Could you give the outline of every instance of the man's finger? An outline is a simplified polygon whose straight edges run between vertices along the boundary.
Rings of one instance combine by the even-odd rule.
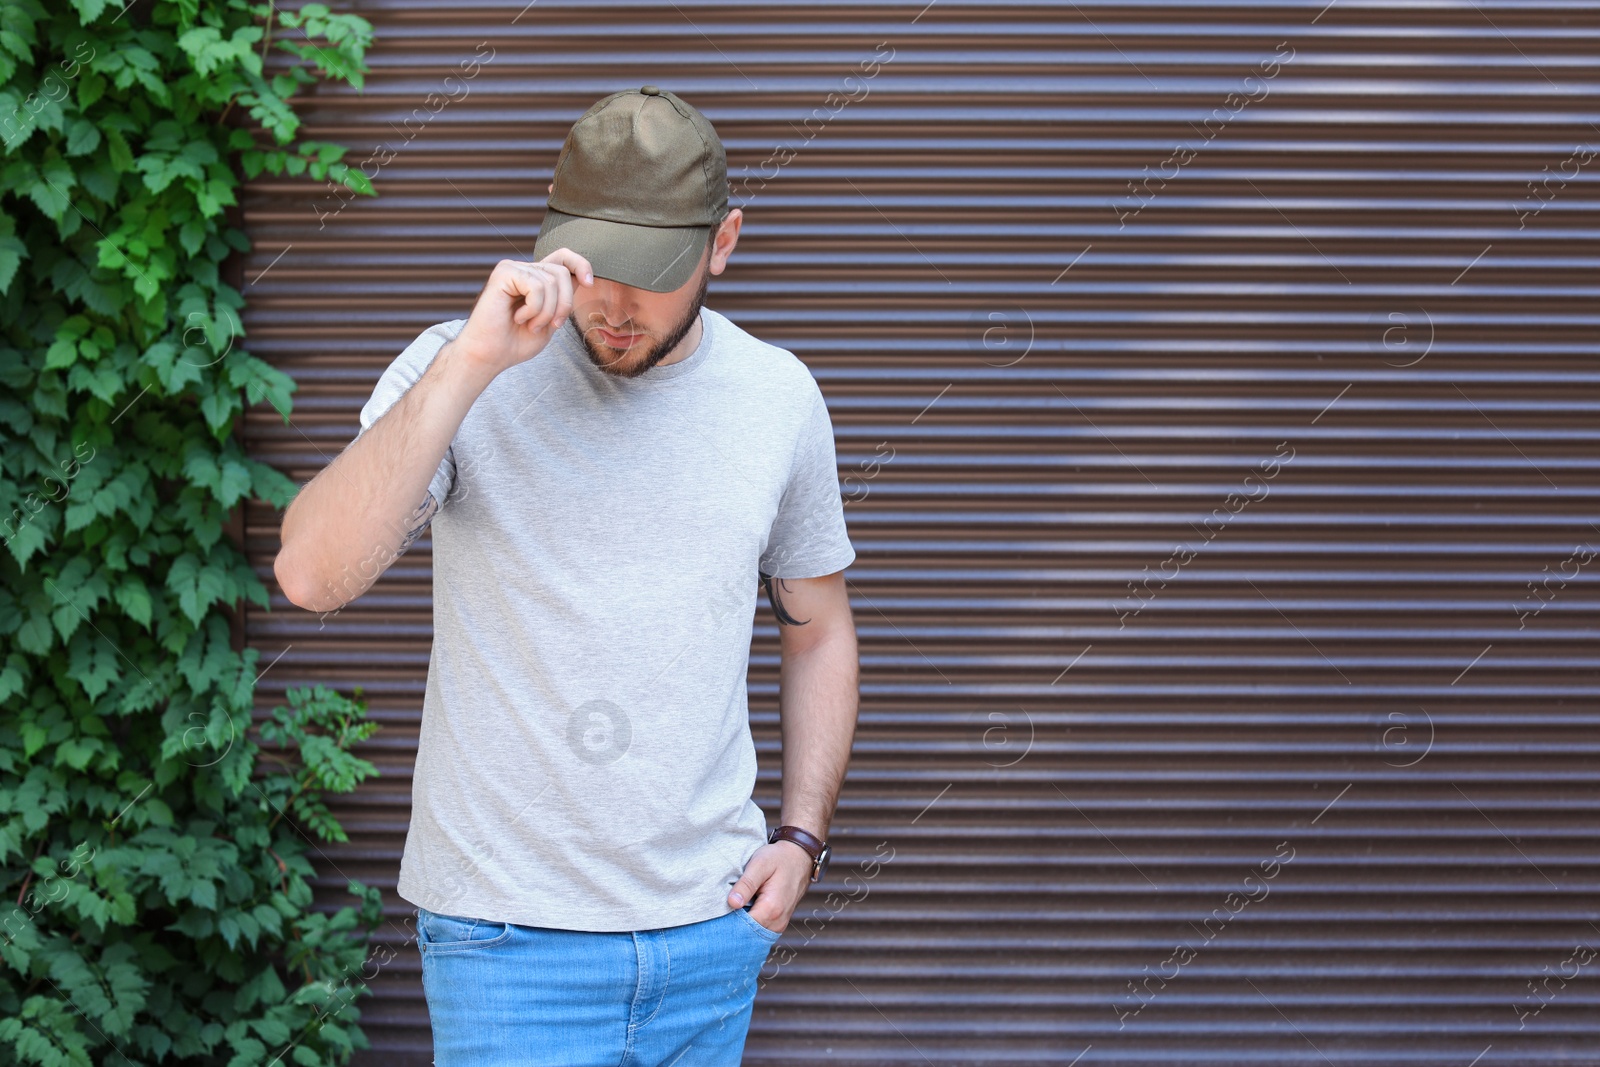
[[[574,302],[573,276],[567,271],[554,271],[558,295],[556,315],[557,321],[562,321],[570,315]]]
[[[536,265],[517,261],[504,261],[506,265],[501,284],[501,291],[510,299],[522,298],[522,305],[513,312],[513,322],[519,325],[527,321],[538,312],[540,304],[538,294],[541,290],[540,277],[545,272]]]
[[[581,285],[593,285],[593,275],[592,266],[586,258],[568,248],[563,247],[555,250],[539,262],[549,264],[558,264],[568,269],[573,277],[577,278]]]
[[[530,329],[543,330],[549,323],[553,310],[553,294],[554,284],[550,271],[537,269],[535,293],[536,297],[536,311],[529,321]]]
[[[553,275],[557,272],[536,264],[526,266],[528,290],[525,296],[524,312],[520,312],[522,320],[529,328],[536,331],[544,329],[548,324],[554,311],[556,289]]]
[[[752,860],[730,890],[729,900],[735,907],[743,907],[768,880],[773,872],[765,862],[758,858]]]

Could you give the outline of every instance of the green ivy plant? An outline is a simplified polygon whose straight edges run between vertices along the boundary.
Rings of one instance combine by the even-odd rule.
[[[293,381],[240,347],[242,295],[223,280],[225,261],[250,246],[229,215],[242,181],[266,172],[330,181],[370,195],[366,177],[342,164],[343,147],[296,139],[295,94],[324,80],[360,86],[371,25],[313,2],[293,11],[245,0],[6,0],[0,7],[0,487],[0,859],[0,1063],[49,1065],[343,1063],[366,1041],[356,1023],[370,935],[382,918],[379,892],[348,879],[356,903],[329,914],[311,907],[318,843],[345,840],[321,796],[349,791],[376,770],[349,750],[373,732],[363,702],[320,688],[298,689],[251,735],[258,652],[236,649],[234,614],[243,601],[268,606],[267,591],[226,529],[246,499],[286,506],[295,488],[283,474],[246,456],[234,431],[247,405],[270,404],[287,420]],[[269,50],[293,57],[268,78]]]

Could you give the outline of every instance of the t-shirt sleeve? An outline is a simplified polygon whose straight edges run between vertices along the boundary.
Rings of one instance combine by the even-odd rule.
[[[789,480],[770,531],[767,546],[760,560],[761,573],[784,578],[820,577],[840,571],[855,560],[855,552],[847,533],[839,484],[835,447],[831,420],[821,392],[812,382],[812,404],[795,448]]]
[[[457,336],[466,323],[464,318],[431,326],[425,330],[395,358],[381,376],[360,413],[360,427],[356,441],[417,382],[447,342]],[[454,483],[456,467],[453,446],[448,448],[430,482],[428,491],[441,508]]]

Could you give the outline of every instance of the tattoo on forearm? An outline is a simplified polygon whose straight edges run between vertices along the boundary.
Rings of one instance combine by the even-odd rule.
[[[407,531],[396,550],[396,556],[404,554],[428,526],[438,509],[438,502],[430,492],[425,494],[423,500],[409,518],[410,524]]]

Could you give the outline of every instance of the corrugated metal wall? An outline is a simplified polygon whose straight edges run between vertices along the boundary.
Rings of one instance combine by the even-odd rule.
[[[302,383],[292,427],[258,414],[247,426],[251,449],[305,481],[354,435],[359,407],[383,367],[424,325],[465,314],[496,258],[530,253],[560,140],[588,103],[619,88],[654,82],[690,99],[719,127],[746,222],[738,251],[707,302],[812,366],[831,409],[857,562],[848,574],[861,638],[863,706],[857,748],[835,827],[836,865],[774,951],[748,1043],[748,1063],[1488,1064],[1600,1063],[1600,869],[1596,743],[1600,361],[1596,361],[1600,4],[1559,2],[982,4],[510,3],[492,6],[356,3],[379,30],[367,92],[318,90],[306,131],[374,156],[382,198],[344,205],[301,182],[258,180],[249,188],[248,345]],[[422,543],[358,604],[323,622],[286,604],[248,615],[249,639],[264,651],[263,706],[306,680],[364,687],[385,729],[367,749],[384,774],[339,809],[353,838],[324,861],[330,901],[348,873],[387,888],[397,949],[410,908],[394,895],[429,644],[429,547]],[[362,1004],[377,1063],[427,1063],[428,1032],[414,948],[403,949]],[[777,814],[776,634],[763,600],[749,677],[765,810]],[[250,548],[269,582],[277,518],[257,509],[247,519]]]

